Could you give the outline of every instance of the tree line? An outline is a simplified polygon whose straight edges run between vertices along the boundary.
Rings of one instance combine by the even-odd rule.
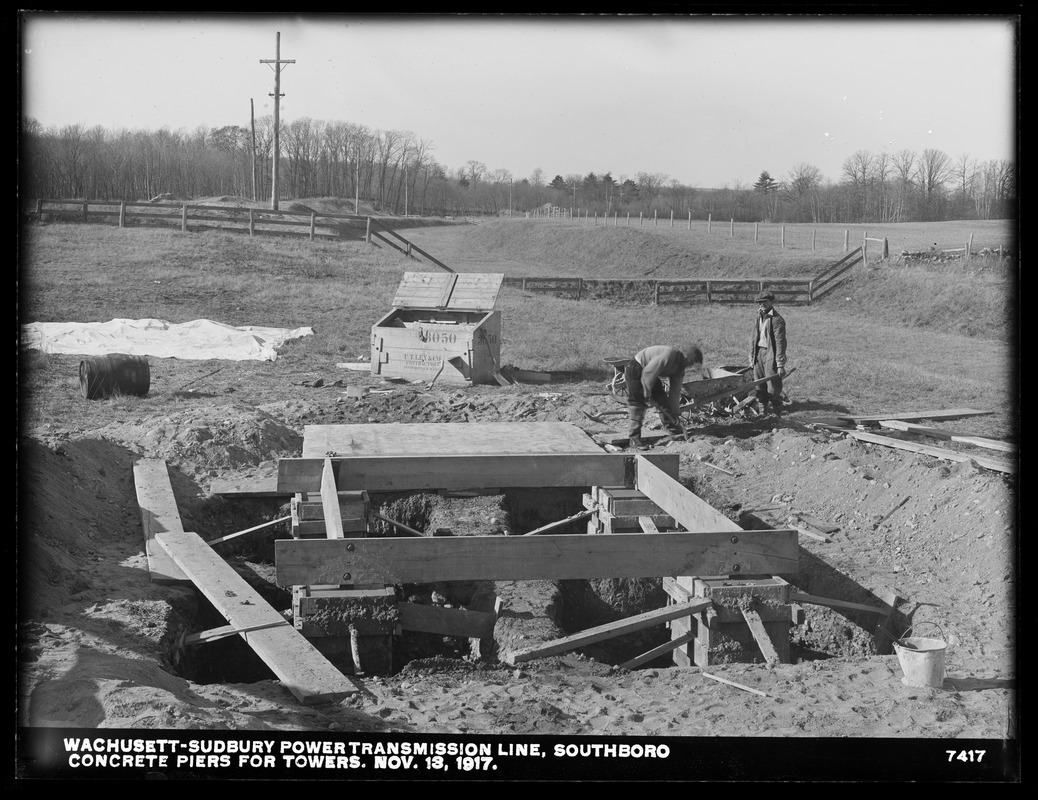
[[[453,169],[436,162],[432,144],[409,131],[374,131],[360,124],[300,119],[281,123],[280,201],[312,197],[356,198],[379,213],[398,215],[518,215],[550,208],[606,216],[631,214],[779,222],[851,223],[1013,218],[1016,214],[1017,184],[1015,163],[1005,160],[979,161],[965,154],[954,158],[937,149],[893,153],[858,151],[846,159],[838,180],[829,179],[810,163],[799,163],[779,178],[764,169],[754,183],[714,188],[691,187],[658,172],[614,177],[611,172],[557,175],[548,181],[542,168],[518,180],[506,169],[491,170],[477,160]],[[212,196],[231,196],[269,202],[272,187],[273,117],[263,117],[249,129],[239,126],[183,130],[131,131],[74,125],[45,129],[36,119],[24,119],[19,144],[21,198],[143,201],[162,196],[188,200]]]

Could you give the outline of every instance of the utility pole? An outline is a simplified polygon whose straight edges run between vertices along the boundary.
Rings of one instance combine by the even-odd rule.
[[[275,76],[275,87],[272,96],[274,100],[274,125],[273,158],[272,192],[271,209],[275,211],[279,209],[279,172],[280,150],[280,116],[279,111],[281,94],[280,89],[280,83],[281,65],[295,63],[295,60],[281,60],[280,55],[280,32],[276,33],[276,56],[274,60],[260,60],[260,63],[273,64]]]
[[[254,101],[250,98],[250,114],[252,138],[252,199],[255,203],[257,199],[257,176],[256,145],[255,118],[254,109]]]

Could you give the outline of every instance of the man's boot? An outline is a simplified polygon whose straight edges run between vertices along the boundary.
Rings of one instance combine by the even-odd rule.
[[[644,450],[648,449],[641,439],[642,426],[644,418],[645,409],[629,408],[629,445],[631,449],[640,450]]]

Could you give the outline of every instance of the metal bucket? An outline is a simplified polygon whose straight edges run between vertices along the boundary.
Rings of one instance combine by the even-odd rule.
[[[893,645],[904,674],[902,681],[905,686],[920,687],[941,688],[944,682],[946,641],[942,638],[913,637],[908,635],[914,629],[910,628],[902,637],[894,641]],[[935,622],[923,623],[935,626],[943,638],[943,632]]]
[[[102,399],[118,394],[145,397],[150,389],[150,368],[146,357],[116,353],[84,359],[80,364],[79,371],[80,384],[84,397],[89,400]]]

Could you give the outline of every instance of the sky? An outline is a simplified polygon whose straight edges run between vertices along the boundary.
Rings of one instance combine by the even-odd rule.
[[[764,170],[779,181],[801,164],[815,166],[827,180],[840,181],[844,162],[855,153],[934,149],[979,161],[1017,159],[1019,26],[1013,16],[694,15],[628,16],[298,15],[92,14],[25,12],[20,15],[20,112],[48,129],[72,125],[120,130],[194,130],[236,125],[249,129],[253,103],[257,119],[273,115],[274,64],[280,40],[281,90],[281,123],[302,119],[363,125],[371,131],[410,132],[428,145],[430,155],[452,173],[472,160],[521,180],[541,169],[545,177],[608,173],[618,180],[647,173],[699,188],[750,187]]]

